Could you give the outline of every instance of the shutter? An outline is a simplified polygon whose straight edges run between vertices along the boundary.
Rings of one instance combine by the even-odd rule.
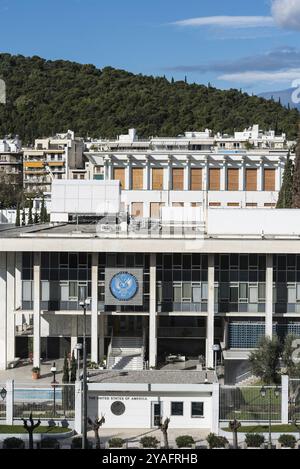
[[[216,191],[220,191],[220,169],[212,168],[210,169],[209,170],[209,190]]]
[[[238,191],[239,189],[239,169],[235,169],[231,168],[227,170],[227,190],[230,191]]]
[[[142,218],[143,216],[143,203],[141,202],[133,202],[132,205],[132,209],[131,214],[133,217],[137,217]]]
[[[174,168],[172,172],[173,178],[173,190],[184,190],[184,170],[181,168]]]
[[[143,168],[132,168],[132,190],[143,190]]]
[[[113,175],[113,179],[115,180],[119,180],[121,183],[121,188],[124,189],[125,189],[125,168],[114,168]]]
[[[264,172],[264,190],[267,191],[275,191],[275,184],[276,170],[274,169],[265,169]]]
[[[246,191],[257,191],[257,169],[246,169]]]
[[[159,219],[160,217],[160,203],[151,203],[150,206],[150,218],[153,219]]]
[[[152,190],[163,190],[163,169],[161,168],[153,168],[152,171]]]
[[[190,183],[191,190],[196,191],[201,191],[202,189],[202,169],[200,168],[191,168],[191,185]]]

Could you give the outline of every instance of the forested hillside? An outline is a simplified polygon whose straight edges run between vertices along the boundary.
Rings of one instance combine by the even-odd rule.
[[[37,137],[46,136],[72,128],[79,136],[112,137],[125,132],[131,127],[136,127],[140,136],[175,136],[187,130],[199,130],[210,128],[215,131],[232,132],[257,123],[264,129],[274,128],[279,132],[284,131],[292,138],[297,135],[298,110],[289,110],[276,103],[242,93],[237,90],[223,91],[210,87],[182,82],[170,83],[166,78],[137,75],[108,67],[101,70],[92,65],[83,65],[67,61],[47,61],[38,57],[12,56],[8,54],[0,54],[0,78],[5,80],[7,87],[7,105],[0,104],[0,137],[8,133],[19,134],[27,144]]]

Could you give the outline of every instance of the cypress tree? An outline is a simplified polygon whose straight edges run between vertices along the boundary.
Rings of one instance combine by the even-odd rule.
[[[300,208],[300,125],[299,123],[298,132],[298,139],[296,149],[296,153],[295,164],[293,181],[292,202],[292,208]]]
[[[290,158],[290,151],[288,154],[284,172],[282,185],[279,194],[277,205],[277,209],[292,208],[293,184],[293,179],[294,167],[293,163]]]
[[[73,349],[71,360],[70,367],[70,382],[73,383],[76,381],[77,377],[77,366],[74,351]]]
[[[26,219],[25,208],[23,208],[22,215],[22,226],[25,226],[26,224]]]
[[[37,211],[35,211],[34,218],[34,224],[38,224],[39,222],[39,216]]]
[[[31,198],[29,201],[29,211],[28,220],[28,224],[31,225],[33,224],[33,216],[32,212],[33,206],[33,201]]]
[[[17,205],[16,220],[15,225],[16,227],[20,227],[20,207],[18,203]]]
[[[63,369],[63,373],[62,382],[65,383],[69,383],[69,365],[68,361],[67,352],[65,352],[64,361]]]
[[[44,196],[43,194],[42,200],[40,212],[40,221],[41,223],[45,223],[47,221],[46,218],[46,214],[45,201]]]
[[[66,350],[65,353],[63,369],[62,383],[64,384],[62,391],[62,400],[63,402],[64,416],[69,406],[69,387],[70,375],[69,364]]]

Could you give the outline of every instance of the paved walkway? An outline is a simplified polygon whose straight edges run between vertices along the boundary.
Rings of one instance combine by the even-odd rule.
[[[2,385],[8,380],[14,380],[18,384],[34,385],[35,386],[49,385],[53,380],[53,375],[51,372],[51,368],[53,365],[53,361],[46,361],[41,364],[41,378],[38,380],[32,380],[32,364],[26,365],[20,365],[13,369],[5,370],[0,371],[0,385]],[[56,366],[57,370],[56,377],[56,381],[61,383],[62,379],[62,374],[64,359],[60,359],[55,361]]]

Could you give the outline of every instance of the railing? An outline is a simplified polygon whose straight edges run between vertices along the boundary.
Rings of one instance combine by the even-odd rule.
[[[235,382],[235,384],[238,384],[247,379],[252,377],[253,375],[252,371],[247,371],[249,372],[246,372],[236,377]]]
[[[205,328],[187,327],[159,327],[158,330],[158,338],[206,338],[206,332]]]

